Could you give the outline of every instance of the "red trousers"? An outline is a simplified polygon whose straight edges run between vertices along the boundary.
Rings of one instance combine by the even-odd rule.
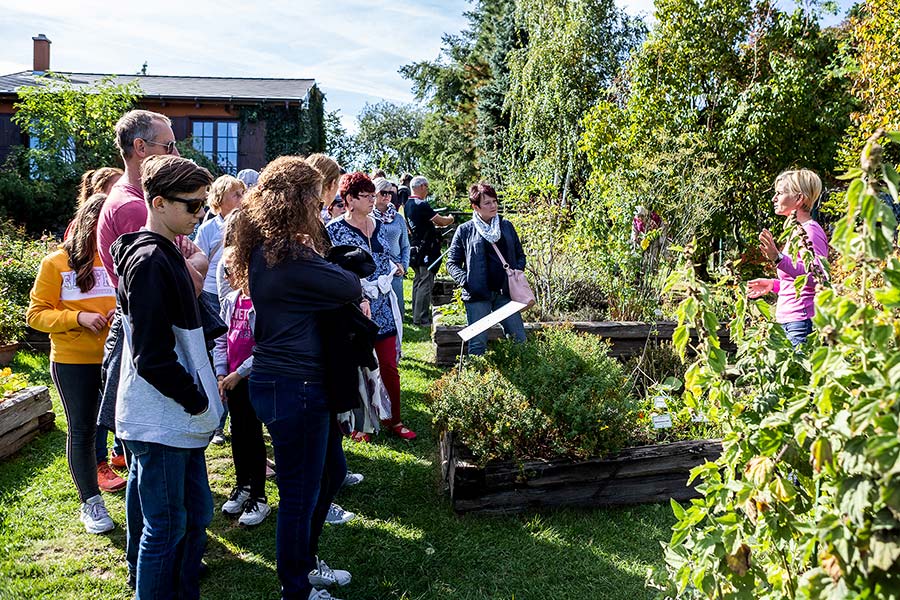
[[[379,364],[379,369],[382,380],[386,388],[391,401],[392,419],[383,422],[389,427],[401,422],[400,413],[400,399],[401,391],[398,365],[397,340],[395,335],[375,342],[375,350]]]

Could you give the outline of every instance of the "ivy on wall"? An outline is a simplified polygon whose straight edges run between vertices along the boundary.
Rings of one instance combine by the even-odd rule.
[[[240,113],[241,126],[262,121],[266,122],[266,141],[265,148],[266,160],[270,161],[282,155],[304,155],[325,151],[324,96],[317,86],[313,86],[310,90],[306,101],[297,106],[271,105],[263,105],[241,108]]]

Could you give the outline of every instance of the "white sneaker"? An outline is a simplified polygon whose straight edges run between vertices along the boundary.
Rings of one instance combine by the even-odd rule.
[[[355,518],[357,514],[345,510],[337,504],[332,503],[329,508],[326,518],[327,523],[335,525],[344,524]]]
[[[347,570],[332,569],[323,561],[316,557],[317,568],[310,572],[308,576],[310,584],[316,587],[327,587],[335,584],[343,587],[351,582],[351,575]]]
[[[313,588],[308,596],[308,600],[339,600],[333,597],[328,591],[324,589],[318,590]]]
[[[233,489],[227,501],[221,507],[222,512],[231,515],[237,515],[242,513],[244,505],[250,497],[249,487],[241,486],[236,486]]]
[[[342,483],[343,487],[348,487],[353,486],[358,484],[364,480],[364,475],[357,473],[352,473],[348,472],[345,477],[343,484]]]
[[[226,439],[224,434],[224,430],[220,428],[216,428],[211,439],[211,443],[215,445],[221,445],[226,443]]]
[[[238,521],[240,525],[247,526],[252,526],[257,525],[263,521],[270,513],[271,509],[267,503],[265,498],[250,498],[243,504],[243,511]]]
[[[114,529],[115,525],[110,516],[100,495],[96,495],[88,499],[81,505],[80,514],[80,519],[84,525],[88,533],[97,534],[104,533]]]

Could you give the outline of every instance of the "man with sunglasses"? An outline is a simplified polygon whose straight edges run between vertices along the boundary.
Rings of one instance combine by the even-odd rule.
[[[121,117],[115,126],[116,142],[125,166],[124,174],[110,192],[99,216],[97,228],[97,245],[103,265],[113,285],[118,286],[118,279],[110,251],[112,244],[122,235],[140,230],[147,224],[148,212],[141,183],[141,165],[146,158],[156,155],[168,155],[179,156],[169,118],[161,114],[144,110],[132,110]],[[98,422],[115,431],[115,410],[122,351],[120,306],[117,302],[116,313],[110,321],[110,330],[106,341],[102,370],[103,390]],[[140,502],[136,494],[126,494],[127,519],[129,528],[126,546],[126,554],[129,570],[129,583],[133,585],[136,574],[139,541],[142,527]],[[185,236],[177,236],[176,241],[198,295],[201,290],[208,267],[208,260],[201,250]]]

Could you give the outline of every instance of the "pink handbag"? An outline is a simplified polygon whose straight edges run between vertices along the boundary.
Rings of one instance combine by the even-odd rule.
[[[511,268],[505,258],[499,250],[495,243],[491,243],[491,245],[498,256],[507,274],[511,300],[524,304],[529,308],[535,303],[535,296],[525,276],[523,271]]]

